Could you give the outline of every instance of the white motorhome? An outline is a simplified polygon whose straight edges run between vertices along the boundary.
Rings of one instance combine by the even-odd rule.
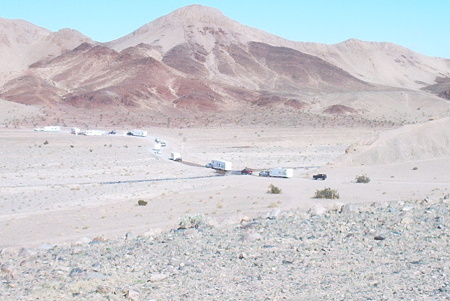
[[[135,129],[129,132],[132,136],[136,136],[145,137],[147,136],[147,131]]]
[[[232,163],[227,161],[213,160],[211,162],[206,165],[206,167],[216,169],[218,170],[229,171],[232,169]]]
[[[172,152],[170,158],[170,160],[177,161],[182,161],[181,154],[177,152]]]
[[[293,169],[291,168],[273,168],[269,170],[269,176],[272,177],[278,177],[289,178],[293,177]]]

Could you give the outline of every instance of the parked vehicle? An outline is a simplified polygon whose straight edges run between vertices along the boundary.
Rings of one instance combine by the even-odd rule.
[[[176,152],[172,152],[170,158],[168,159],[175,161],[182,161],[181,154]]]
[[[34,128],[34,131],[38,131],[53,132],[59,132],[60,130],[60,126],[46,126],[42,128],[40,127],[38,127]]]
[[[106,132],[105,131],[99,130],[87,130],[80,132],[81,135],[92,136],[97,136],[102,135]]]
[[[267,171],[261,171],[259,174],[259,176],[266,177],[278,177],[289,178],[293,177],[293,169],[291,168],[273,168]]]
[[[210,168],[217,169],[217,170],[230,171],[232,167],[232,163],[227,161],[213,160],[209,163],[205,165],[207,166],[204,167]]]
[[[136,136],[142,137],[146,137],[147,135],[147,131],[135,129],[127,133],[127,135]]]
[[[248,168],[243,168],[245,169],[241,170],[241,174],[244,175],[252,175],[253,172],[254,171]]]
[[[325,180],[326,180],[327,176],[326,174],[315,174],[317,175],[313,175],[313,179],[316,180],[320,180],[318,179]]]
[[[261,171],[259,174],[259,176],[264,177],[269,177],[270,175],[269,171]]]

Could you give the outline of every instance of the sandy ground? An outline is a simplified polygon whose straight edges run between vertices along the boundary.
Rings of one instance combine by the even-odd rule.
[[[378,202],[430,198],[438,199],[450,193],[450,161],[448,157],[426,160],[369,166],[338,163],[349,146],[370,136],[379,134],[380,129],[354,129],[332,128],[328,129],[298,128],[225,127],[204,129],[188,128],[183,129],[147,128],[148,136],[144,138],[125,136],[126,130],[118,131],[117,135],[105,136],[76,136],[69,133],[70,128],[63,128],[61,132],[36,132],[31,129],[0,129],[1,178],[0,185],[0,247],[38,246],[42,244],[71,243],[84,237],[93,238],[97,236],[108,238],[123,237],[128,231],[138,235],[157,229],[176,228],[180,219],[188,214],[204,214],[214,219],[217,224],[237,223],[244,217],[262,216],[272,209],[289,210],[320,210],[325,207],[339,206],[345,203]],[[253,176],[244,176],[237,173],[222,174],[202,166],[213,159],[221,159],[231,161],[236,172],[248,166],[256,171]],[[290,179],[258,177],[258,171],[274,167],[294,167],[294,177]],[[315,191],[327,187],[337,189],[340,195],[338,200],[318,200],[313,198]],[[153,149],[156,136],[168,144],[159,155]],[[372,179],[368,184],[355,184],[355,175],[366,174]],[[168,159],[172,151],[182,152],[183,162],[174,162]],[[327,172],[327,181],[315,181],[310,178],[316,172]],[[283,189],[280,195],[266,193],[270,183]],[[138,200],[146,200],[147,206],[138,206]]]

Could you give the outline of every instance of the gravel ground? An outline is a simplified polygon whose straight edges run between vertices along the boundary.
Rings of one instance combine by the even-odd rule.
[[[450,274],[449,239],[450,231],[449,204],[446,196],[439,201],[424,200],[411,202],[377,203],[370,205],[344,205],[340,208],[321,213],[281,212],[275,209],[266,216],[251,220],[244,220],[238,225],[223,227],[216,226],[204,216],[187,216],[180,222],[183,227],[166,232],[156,231],[141,237],[128,233],[120,240],[105,240],[99,237],[68,246],[43,245],[35,249],[5,249],[0,252],[0,300],[450,300]]]

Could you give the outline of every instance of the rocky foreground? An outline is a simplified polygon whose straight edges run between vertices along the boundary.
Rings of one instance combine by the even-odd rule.
[[[148,233],[146,237],[136,237],[129,233],[121,240],[105,240],[100,237],[70,246],[42,246],[36,249],[5,249],[0,252],[0,300],[439,300],[450,299],[450,217],[448,195],[439,201],[400,202],[368,205],[344,205],[340,208],[323,212],[291,213],[274,210],[267,216],[252,220],[244,220],[238,226],[217,227],[204,216],[187,216],[180,223],[180,228],[172,231]]]

